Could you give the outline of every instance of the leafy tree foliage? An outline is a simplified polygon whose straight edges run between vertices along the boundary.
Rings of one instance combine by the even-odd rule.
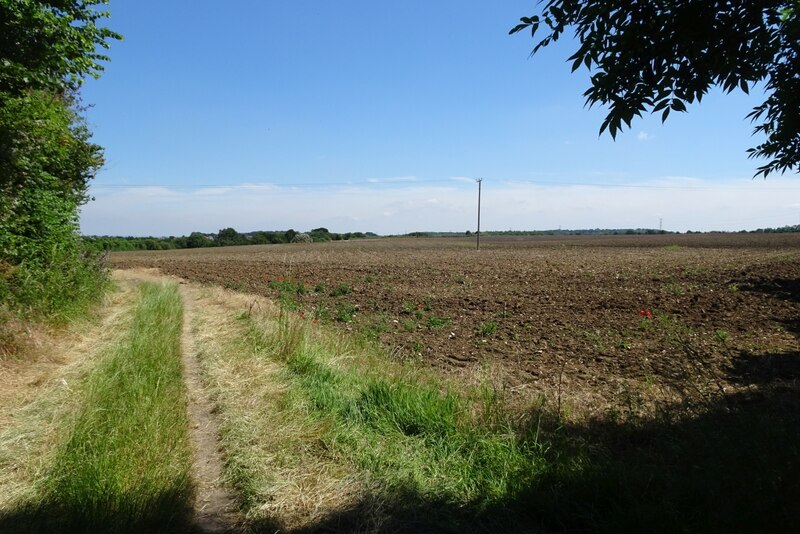
[[[109,0],[0,0],[0,91],[15,95],[33,88],[59,92],[68,89],[77,89],[86,76],[98,77],[103,70],[102,62],[109,59],[97,49],[108,49],[110,40],[121,38],[118,34],[99,25],[100,21],[109,15],[107,11],[97,9],[97,5],[107,5]]]
[[[107,58],[95,50],[108,47],[108,41],[120,36],[97,25],[108,13],[94,9],[104,0],[0,0],[0,327],[10,311],[51,316],[67,313],[91,299],[102,279],[98,265],[88,260],[77,233],[78,207],[86,201],[88,183],[103,163],[102,148],[90,141],[91,134],[82,116],[77,90],[85,76],[97,76],[102,69],[99,62]]]
[[[676,0],[672,1],[606,0],[548,0],[537,15],[525,17],[509,33],[530,30],[532,36],[542,37],[534,46],[532,55],[560,38],[565,31],[572,28],[580,45],[570,59],[573,72],[582,66],[591,71],[591,85],[584,94],[588,105],[608,105],[609,112],[600,128],[600,134],[607,130],[612,137],[644,112],[661,113],[662,121],[667,119],[671,111],[684,112],[687,104],[700,101],[712,86],[721,86],[727,93],[739,88],[747,93],[753,84],[763,82],[768,97],[748,115],[756,123],[755,132],[765,135],[766,140],[748,151],[750,157],[768,158],[768,162],[757,169],[756,176],[789,169],[800,171],[800,3],[796,0]]]

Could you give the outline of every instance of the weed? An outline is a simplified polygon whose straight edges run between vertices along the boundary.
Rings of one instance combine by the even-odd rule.
[[[365,276],[364,281],[365,283],[370,284],[374,281],[374,277],[370,274],[369,274]]]
[[[354,304],[343,302],[337,306],[335,314],[335,319],[340,322],[348,323],[352,322],[356,314],[357,310]]]
[[[429,297],[425,297],[423,300],[423,310],[429,312],[433,310],[432,299]]]
[[[672,244],[673,245],[668,245],[664,247],[665,250],[672,251],[679,251],[684,249],[684,247],[678,245]]]
[[[416,311],[416,307],[412,304],[407,302],[403,302],[402,305],[403,312],[408,314],[412,314]]]
[[[314,290],[315,293],[324,293],[326,289],[326,287],[324,283],[320,282],[315,285]]]
[[[729,334],[726,330],[722,329],[719,329],[715,331],[715,335],[714,336],[717,341],[721,343],[726,343],[729,339]]]
[[[605,343],[602,334],[600,330],[594,331],[583,331],[581,336],[591,343],[596,350],[601,350],[605,348]]]
[[[347,295],[352,293],[352,288],[348,285],[344,283],[341,283],[333,289],[330,293],[330,297],[339,297]]]
[[[296,300],[293,294],[288,292],[281,292],[280,294],[279,301],[281,308],[288,310],[295,311],[300,309],[300,306]]]
[[[733,283],[728,285],[728,289],[729,291],[734,293],[739,291],[740,289],[740,287],[735,283]]]
[[[439,317],[435,315],[431,315],[428,319],[426,324],[427,328],[432,330],[436,329],[440,329],[444,327],[451,322],[449,318]]]
[[[410,319],[406,319],[402,321],[401,325],[404,331],[409,332],[413,332],[416,328],[416,323]]]
[[[680,284],[674,283],[670,283],[665,285],[665,289],[670,293],[675,296],[681,296],[685,293],[684,289]]]
[[[327,304],[323,303],[319,303],[314,307],[313,314],[313,318],[318,321],[325,322],[330,320],[330,312]]]
[[[382,313],[377,316],[377,320],[368,325],[365,329],[367,336],[374,339],[378,339],[379,335],[389,330],[389,317],[384,313]]]
[[[477,333],[478,337],[489,337],[493,335],[496,331],[498,326],[496,322],[492,321],[489,321],[482,323],[478,326]]]
[[[268,287],[271,289],[277,290],[283,293],[291,293],[299,295],[307,294],[307,290],[303,282],[279,279],[277,280],[273,280],[268,283]]]

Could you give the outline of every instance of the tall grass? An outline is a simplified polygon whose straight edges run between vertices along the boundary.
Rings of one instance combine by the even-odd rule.
[[[338,461],[354,465],[370,483],[369,492],[349,510],[339,511],[312,528],[323,530],[482,532],[513,531],[587,531],[610,532],[668,531],[790,531],[799,519],[800,425],[796,389],[766,392],[762,405],[747,397],[722,399],[697,417],[683,416],[679,405],[661,419],[617,422],[601,419],[570,423],[536,405],[524,410],[509,405],[505,395],[489,387],[449,386],[445,379],[396,362],[358,342],[341,341],[283,313],[273,325],[251,319],[249,334],[256,353],[282,366],[287,390],[286,413],[301,413],[318,424],[320,449]]]
[[[49,246],[48,254],[35,260],[29,259],[13,266],[0,258],[0,360],[9,355],[17,357],[25,352],[25,333],[31,322],[40,324],[59,325],[85,316],[92,305],[97,302],[109,287],[109,280],[101,258],[92,254],[79,252],[55,243]]]
[[[114,530],[168,529],[183,522],[191,493],[190,477],[191,451],[187,436],[186,392],[183,384],[180,351],[182,304],[176,287],[146,283],[141,285],[141,294],[129,335],[90,376],[82,392],[85,399],[83,408],[75,420],[70,434],[58,451],[43,485],[41,506],[27,514],[36,522],[56,521],[60,529],[77,530],[97,529]]]
[[[290,403],[304,408],[309,417],[322,423],[326,431],[322,438],[325,448],[368,473],[390,500],[399,494],[405,495],[406,505],[439,502],[458,508],[468,507],[475,512],[508,500],[535,482],[544,471],[554,466],[556,459],[547,457],[547,445],[540,440],[536,425],[511,426],[511,411],[505,409],[499,396],[489,391],[449,390],[441,380],[429,379],[418,369],[391,363],[368,347],[353,348],[310,333],[303,324],[282,313],[276,326],[271,328],[253,321],[249,334],[259,352],[285,365],[284,378],[290,386]],[[442,520],[448,523],[455,518],[446,512]]]

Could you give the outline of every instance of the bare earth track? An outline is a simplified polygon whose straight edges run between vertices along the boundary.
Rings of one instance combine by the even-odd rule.
[[[184,373],[188,399],[187,406],[190,424],[190,437],[194,449],[193,476],[195,484],[194,527],[198,532],[205,533],[234,532],[237,523],[235,496],[223,485],[224,467],[218,425],[214,412],[214,406],[203,383],[202,373],[198,359],[199,348],[193,330],[193,318],[196,311],[194,305],[198,288],[189,285],[177,278],[164,276],[153,270],[135,269],[115,272],[115,279],[130,282],[146,280],[178,283],[184,307],[184,314],[181,344]]]
[[[709,387],[726,392],[752,390],[780,365],[779,380],[795,381],[800,374],[796,357],[800,349],[800,235],[796,234],[732,235],[584,236],[483,239],[481,252],[473,251],[474,241],[466,239],[389,239],[304,245],[276,245],[111,254],[112,265],[123,268],[148,267],[191,280],[265,295],[280,301],[306,319],[334,323],[377,339],[398,358],[417,358],[452,375],[476,378],[490,370],[506,387],[536,395],[565,395],[588,411],[601,411],[647,389],[650,396],[671,400],[705,396]]]

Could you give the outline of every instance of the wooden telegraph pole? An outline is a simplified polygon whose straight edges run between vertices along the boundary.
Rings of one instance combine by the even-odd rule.
[[[478,206],[477,229],[477,250],[480,250],[480,226],[481,204],[481,186],[483,178],[480,178],[475,181],[478,183]]]

